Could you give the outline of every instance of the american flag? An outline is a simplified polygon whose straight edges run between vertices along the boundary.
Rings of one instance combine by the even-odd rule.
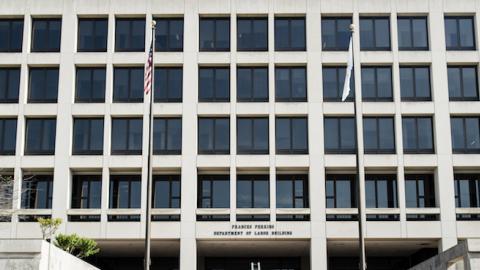
[[[153,43],[150,47],[145,73],[144,84],[144,90],[145,94],[149,94],[151,90],[152,83],[152,79],[153,59]]]

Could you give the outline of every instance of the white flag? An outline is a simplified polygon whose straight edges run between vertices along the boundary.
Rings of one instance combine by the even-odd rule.
[[[350,93],[350,84],[351,74],[353,67],[353,41],[351,36],[350,38],[348,54],[348,58],[347,63],[346,73],[343,90],[342,98],[342,102],[346,100]]]

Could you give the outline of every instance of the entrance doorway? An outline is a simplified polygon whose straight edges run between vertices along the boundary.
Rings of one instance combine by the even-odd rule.
[[[301,258],[297,257],[287,258],[283,257],[257,258],[212,258],[207,257],[205,260],[205,270],[301,270]]]

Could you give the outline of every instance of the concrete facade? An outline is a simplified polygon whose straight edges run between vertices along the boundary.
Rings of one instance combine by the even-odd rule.
[[[321,18],[332,15],[351,16],[357,26],[361,15],[384,15],[390,17],[391,51],[360,51],[358,30],[354,36],[355,78],[361,78],[361,65],[392,65],[394,102],[361,102],[361,79],[355,80],[359,140],[363,141],[361,116],[392,116],[395,120],[396,155],[360,155],[361,193],[364,199],[364,177],[366,172],[386,172],[397,174],[399,208],[390,209],[363,209],[364,233],[367,243],[404,241],[434,243],[441,251],[457,245],[458,239],[480,237],[480,221],[456,221],[456,213],[480,213],[480,209],[456,209],[453,182],[454,172],[480,172],[480,154],[452,154],[450,115],[480,115],[479,101],[450,102],[448,95],[447,64],[466,64],[478,66],[480,59],[478,40],[480,34],[480,1],[475,0],[234,0],[92,0],[88,1],[72,0],[0,0],[0,17],[24,17],[23,53],[0,53],[0,66],[21,66],[20,104],[0,104],[0,117],[18,117],[16,156],[0,156],[0,167],[13,172],[16,192],[20,191],[22,175],[26,172],[50,172],[54,175],[53,208],[41,210],[20,209],[20,201],[15,204],[11,222],[0,223],[0,238],[33,238],[41,236],[37,223],[19,222],[17,216],[23,214],[46,214],[66,220],[69,214],[100,214],[102,221],[89,223],[65,222],[60,229],[61,233],[76,233],[102,241],[140,241],[144,237],[146,197],[142,196],[142,209],[108,209],[109,177],[111,173],[137,173],[142,175],[142,195],[146,192],[147,162],[147,124],[143,128],[143,154],[136,156],[111,156],[111,118],[117,116],[138,116],[148,123],[149,99],[142,103],[112,103],[113,67],[125,65],[145,65],[146,52],[115,52],[115,17],[143,17],[150,26],[152,17],[184,17],[184,52],[156,53],[155,66],[183,66],[183,103],[168,104],[155,103],[153,109],[155,116],[182,116],[182,155],[153,157],[153,173],[182,173],[181,209],[153,209],[154,214],[181,214],[181,222],[154,222],[152,226],[153,239],[178,249],[181,270],[197,269],[202,259],[197,256],[201,249],[214,248],[216,242],[230,243],[236,240],[271,243],[265,249],[285,241],[292,243],[301,251],[306,244],[306,264],[312,269],[327,269],[327,247],[358,238],[357,222],[328,222],[325,214],[353,214],[357,209],[326,209],[325,194],[325,173],[331,172],[355,173],[355,155],[325,155],[323,120],[325,116],[353,116],[353,103],[323,103],[322,84],[322,65],[345,65],[348,52],[323,52],[321,44]],[[237,116],[268,116],[270,125],[270,155],[236,155],[236,120]],[[275,155],[275,116],[308,116],[309,155]],[[197,120],[198,116],[230,116],[230,155],[197,155]],[[71,154],[73,116],[104,116],[104,156],[75,156]],[[55,156],[24,156],[25,117],[54,116],[58,120]],[[236,209],[236,172],[262,172],[270,175],[270,209]],[[267,65],[269,70],[269,103],[236,103],[236,66],[247,65]],[[202,65],[223,65],[231,67],[231,103],[198,103],[198,68]],[[304,172],[309,174],[310,209],[276,209],[276,172]],[[402,119],[406,115],[433,115],[435,154],[403,154]],[[230,209],[197,209],[197,171],[230,173]],[[275,102],[275,69],[276,65],[298,65],[307,67],[308,102],[288,103]],[[402,102],[400,98],[399,64],[425,64],[431,67],[432,102]],[[74,104],[75,66],[106,66],[106,102],[99,104]],[[236,52],[236,18],[243,15],[268,15],[269,50],[265,52]],[[31,66],[60,66],[58,104],[27,104],[28,71]],[[277,52],[274,48],[274,17],[286,15],[301,15],[306,17],[307,50],[300,52]],[[102,173],[102,209],[70,209],[71,172]],[[227,52],[199,52],[199,16],[228,16],[231,21],[231,50]],[[444,18],[446,14],[474,15],[477,51],[445,51]],[[109,17],[108,51],[104,53],[80,53],[76,51],[78,17]],[[427,15],[430,51],[398,51],[397,15]],[[405,205],[404,173],[426,173],[435,174],[437,204],[435,208],[411,209]],[[32,17],[62,17],[61,53],[30,53]],[[229,237],[213,235],[217,231],[228,231],[236,221],[236,214],[263,214],[270,214],[272,220],[260,224],[274,224],[277,231],[292,231],[289,236],[268,236]],[[231,222],[196,222],[196,214],[229,214]],[[141,222],[107,222],[108,214],[141,214]],[[299,222],[276,222],[276,214],[310,214],[311,220]],[[366,222],[366,214],[400,214],[400,221]],[[406,219],[407,214],[440,214],[440,221],[411,222]],[[145,29],[146,42],[151,41],[151,30]],[[363,144],[358,147],[363,154]]]

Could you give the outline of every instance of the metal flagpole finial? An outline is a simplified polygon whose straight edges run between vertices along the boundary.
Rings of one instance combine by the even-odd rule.
[[[154,20],[152,20],[152,29],[155,29],[156,27],[156,21]]]
[[[351,32],[355,32],[355,25],[354,24],[350,24],[349,28]]]

